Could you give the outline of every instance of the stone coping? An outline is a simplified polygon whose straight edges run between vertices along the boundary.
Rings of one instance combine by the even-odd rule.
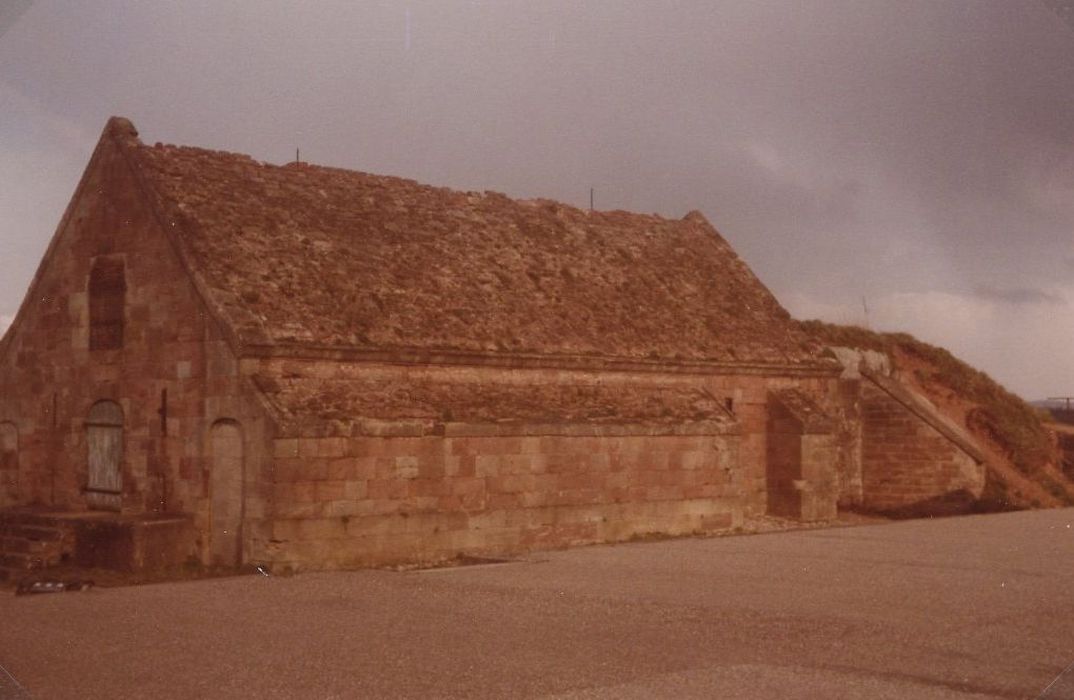
[[[926,399],[896,380],[863,368],[861,372],[862,376],[879,388],[929,425],[978,463],[985,463],[987,459],[986,455],[967,432],[941,413]]]
[[[736,422],[703,421],[664,423],[585,424],[581,423],[482,423],[415,421],[380,421],[368,419],[350,422],[336,421],[310,421],[281,426],[278,438],[311,437],[490,437],[545,436],[610,437],[619,436],[737,435],[741,433],[741,427]]]

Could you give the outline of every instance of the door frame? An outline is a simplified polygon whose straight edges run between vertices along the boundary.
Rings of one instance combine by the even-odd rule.
[[[247,455],[245,431],[241,422],[231,418],[222,418],[214,421],[210,426],[208,438],[209,444],[210,468],[208,488],[209,504],[209,541],[207,551],[208,562],[212,565],[241,566],[244,560],[244,526],[245,516]],[[237,459],[237,474],[230,475],[237,483],[233,489],[229,489],[229,494],[237,498],[237,502],[233,502],[229,505],[237,511],[226,521],[234,525],[234,531],[225,538],[219,530],[222,523],[217,522],[217,513],[214,507],[214,501],[218,495],[217,490],[226,484],[230,480],[218,478],[226,475],[220,473],[223,459]],[[217,455],[216,432],[221,429],[234,430],[237,437],[238,455]],[[217,558],[218,546],[226,542],[233,542],[234,549],[227,561],[223,557]]]

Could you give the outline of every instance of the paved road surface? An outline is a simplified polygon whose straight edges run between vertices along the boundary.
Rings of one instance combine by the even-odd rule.
[[[33,698],[337,698],[382,697],[571,698],[932,698],[1025,697],[1074,698],[1074,673],[1060,677],[1074,658],[1074,509],[763,535],[594,547],[536,555],[529,563],[404,573],[376,571],[304,575],[287,578],[252,577],[35,596],[0,595],[0,697],[26,692]]]

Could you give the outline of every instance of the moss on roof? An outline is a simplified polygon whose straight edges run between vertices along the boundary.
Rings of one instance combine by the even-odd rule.
[[[218,308],[244,344],[389,350],[394,349],[611,358],[706,361],[797,366],[823,364],[818,345],[794,327],[788,314],[703,216],[693,213],[677,220],[618,211],[590,212],[546,200],[516,201],[497,193],[459,192],[402,179],[303,164],[274,166],[239,155],[196,148],[141,144],[132,129],[125,146],[156,197],[166,225],[174,229]]]
[[[329,379],[283,376],[277,373],[264,373],[253,376],[255,383],[268,399],[284,432],[309,425],[333,423],[358,424],[365,420],[482,423],[509,423],[619,425],[627,424],[672,425],[695,422],[708,422],[732,425],[735,421],[718,399],[702,389],[689,387],[588,384],[538,384],[453,382],[414,378],[401,382],[396,379],[361,377],[359,371],[353,379]]]

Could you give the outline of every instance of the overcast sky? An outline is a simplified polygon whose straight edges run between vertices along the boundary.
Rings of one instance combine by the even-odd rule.
[[[220,148],[279,163],[291,161],[298,146],[304,160],[464,189],[497,190],[518,197],[549,197],[586,207],[593,186],[597,208],[655,212],[674,218],[701,209],[794,315],[906,331],[947,347],[1028,399],[1074,394],[1074,29],[1039,0],[797,2],[469,0],[274,3],[186,0],[180,3],[0,1],[0,330],[12,318],[109,114],[131,117],[145,140]]]

